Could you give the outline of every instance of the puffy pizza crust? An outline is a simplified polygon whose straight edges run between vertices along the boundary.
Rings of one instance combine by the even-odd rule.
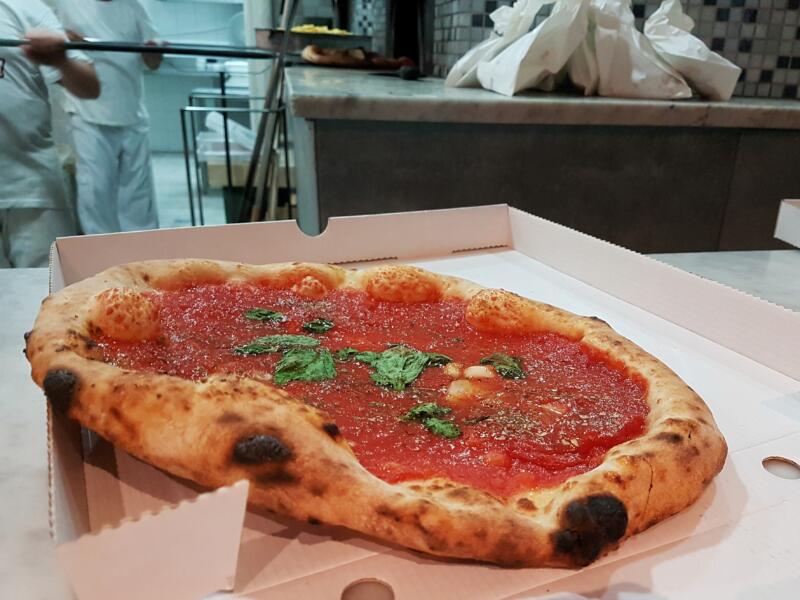
[[[359,271],[324,265],[296,263],[258,266],[199,260],[141,262],[115,267],[47,297],[25,346],[35,382],[43,388],[53,409],[69,416],[131,454],[166,471],[212,488],[231,484],[243,478],[251,480],[250,505],[317,524],[336,524],[430,554],[487,561],[509,566],[581,566],[590,563],[624,539],[691,505],[722,467],[728,450],[709,410],[699,396],[662,363],[594,317],[583,317],[506,292],[407,266],[385,266]],[[467,300],[467,320],[478,329],[505,332],[555,331],[600,349],[649,381],[647,433],[611,449],[601,465],[554,487],[529,491],[504,499],[447,479],[386,483],[364,470],[336,426],[325,415],[266,382],[233,375],[215,375],[198,382],[177,377],[124,370],[102,362],[92,337],[99,331],[125,339],[158,335],[152,305],[139,302],[143,291],[170,289],[198,283],[255,282],[317,298],[336,288],[361,290],[379,299],[397,302],[420,302],[453,297]]]

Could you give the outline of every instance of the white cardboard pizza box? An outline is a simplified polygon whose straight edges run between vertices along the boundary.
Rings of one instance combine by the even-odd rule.
[[[763,468],[762,461],[772,456],[800,462],[800,314],[796,313],[504,205],[332,219],[323,235],[309,239],[291,221],[59,239],[50,262],[53,291],[119,263],[145,259],[199,257],[259,263],[299,260],[357,265],[364,262],[405,262],[512,291],[582,314],[597,316],[665,362],[708,402],[729,444],[730,456],[721,474],[692,508],[624,542],[620,549],[581,571],[550,569],[510,569],[438,559],[386,545],[342,529],[319,527],[247,513],[241,528],[242,486],[207,493],[142,463],[54,415],[50,417],[51,508],[53,532],[61,561],[82,598],[94,598],[80,585],[95,576],[94,589],[115,589],[115,599],[153,597],[153,580],[195,596],[233,589],[219,597],[337,599],[355,583],[377,580],[391,586],[395,598],[521,598],[553,592],[564,600],[580,590],[590,596],[618,597],[629,591],[638,598],[701,597],[748,597],[795,598],[800,580],[800,481],[779,478]],[[138,560],[158,552],[179,557],[170,561]],[[360,596],[377,598],[373,588]]]
[[[775,231],[775,237],[781,240],[800,248],[800,200],[783,200],[780,206]]]

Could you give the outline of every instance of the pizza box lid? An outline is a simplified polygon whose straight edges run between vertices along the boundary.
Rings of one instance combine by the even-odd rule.
[[[92,591],[113,589],[117,598],[153,597],[148,578],[196,596],[226,589],[247,598],[379,598],[390,587],[387,598],[521,598],[556,590],[561,594],[575,590],[641,593],[642,597],[725,595],[741,589],[790,598],[781,583],[796,578],[800,529],[800,486],[766,471],[761,462],[771,456],[800,462],[800,361],[796,361],[800,314],[504,205],[469,208],[331,219],[323,235],[308,238],[291,221],[58,239],[51,259],[51,288],[55,290],[118,263],[155,258],[201,257],[259,263],[301,260],[357,265],[368,262],[407,262],[493,287],[502,287],[582,314],[599,315],[621,333],[663,360],[707,400],[731,449],[725,469],[693,507],[626,541],[620,549],[581,571],[553,569],[508,569],[433,558],[389,546],[338,528],[319,528],[247,512],[242,523],[244,484],[207,493],[132,458],[91,433],[49,415],[52,528],[62,566],[82,599],[100,597]],[[161,552],[187,559],[187,563],[138,560]]]
[[[783,200],[779,209],[775,232],[775,237],[796,247],[800,248],[800,200]]]

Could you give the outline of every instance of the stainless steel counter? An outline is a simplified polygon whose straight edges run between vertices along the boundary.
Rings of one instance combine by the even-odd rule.
[[[376,76],[362,70],[354,70],[307,67],[293,67],[287,70],[288,97],[294,114],[305,119],[337,119],[379,121],[383,120],[425,122],[556,125],[606,125],[688,127],[800,129],[800,102],[789,100],[735,98],[729,102],[712,102],[700,100],[666,101],[607,98],[536,92],[524,93],[510,98],[484,89],[445,88],[442,79],[426,78],[415,81],[406,81],[396,77]]]

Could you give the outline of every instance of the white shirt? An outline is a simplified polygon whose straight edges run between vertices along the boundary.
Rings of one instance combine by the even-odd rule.
[[[47,85],[55,83],[62,77],[56,68],[35,65],[27,59],[19,48],[0,47],[0,169],[0,209],[15,208],[64,208],[64,194],[62,169],[56,154],[52,138],[51,112]],[[64,34],[63,29],[52,11],[39,0],[0,0],[0,38],[22,39],[26,31],[35,28],[43,28]],[[68,56],[73,59],[89,60],[82,53],[69,52]]]
[[[141,55],[136,53],[112,53],[92,52],[92,58],[101,86],[101,93],[98,99],[86,100],[77,99],[69,93],[65,93],[65,109],[68,113],[75,114],[87,122],[106,126],[129,126],[146,122],[147,114],[143,101],[143,90],[142,73],[144,65]],[[157,33],[147,13],[137,0],[58,0],[57,4],[60,18],[65,28],[75,32],[83,37],[106,41],[141,43],[156,39]]]

